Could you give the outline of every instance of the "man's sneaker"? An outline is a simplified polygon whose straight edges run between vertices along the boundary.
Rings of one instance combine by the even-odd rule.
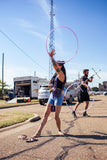
[[[72,113],[72,114],[74,118],[77,118],[77,116],[74,110]]]
[[[85,117],[91,117],[86,113],[88,112],[84,112],[83,115]]]

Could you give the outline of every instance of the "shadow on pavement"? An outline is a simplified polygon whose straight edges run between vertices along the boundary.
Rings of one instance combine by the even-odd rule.
[[[80,138],[89,139],[93,139],[102,140],[106,140],[107,138],[107,136],[95,135],[77,135],[65,134],[65,136],[70,137]]]
[[[20,151],[16,153],[14,153],[8,156],[1,158],[3,160],[10,159],[19,155],[23,153],[27,152],[31,150],[35,150],[39,148],[48,143],[49,143],[54,140],[58,137],[64,137],[68,139],[68,140],[72,140],[71,145],[69,146],[62,146],[63,151],[58,154],[55,159],[56,160],[57,160],[61,159],[62,156],[62,159],[62,160],[67,156],[70,149],[75,148],[79,146],[86,145],[107,145],[107,143],[93,143],[80,140],[75,139],[71,139],[70,137],[79,138],[86,138],[84,139],[89,138],[87,139],[91,138],[94,139],[103,140],[107,139],[107,136],[95,135],[76,135],[67,134],[63,135],[54,135],[40,136],[43,137],[49,137],[51,138],[43,142],[40,142],[42,143],[36,145],[36,142],[32,142],[34,143],[34,146]],[[101,133],[99,132],[98,133],[106,135],[104,134],[106,133]]]
[[[94,101],[102,101],[101,99],[94,99]],[[93,101],[92,99],[89,101]]]
[[[78,138],[91,139],[104,140],[106,140],[107,138],[107,134],[98,132],[94,132],[94,133],[103,134],[103,136],[101,135],[75,135],[64,133],[64,135],[52,135],[40,136],[43,137],[71,137]],[[105,135],[105,136],[104,137],[104,135]]]
[[[20,151],[16,153],[14,153],[8,156],[1,158],[0,160],[10,159],[19,155],[25,152],[27,152],[31,150],[34,150],[39,148],[47,143],[49,143],[49,142],[54,140],[56,138],[53,137],[37,145],[35,144],[38,142],[33,142],[31,143],[35,143],[34,146]],[[25,141],[25,143],[26,143],[26,142]],[[28,144],[28,146],[29,146],[29,145]]]
[[[107,118],[107,116],[91,116],[88,118]]]

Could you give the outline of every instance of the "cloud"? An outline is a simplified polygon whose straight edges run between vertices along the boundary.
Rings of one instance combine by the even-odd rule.
[[[27,75],[28,76],[30,75],[28,74],[32,72],[30,71],[29,73],[29,70],[25,68],[15,67],[13,68],[15,69],[11,68],[10,68],[6,66],[5,68],[4,81],[11,87],[9,88],[13,88],[14,83],[13,82],[13,78],[18,77],[22,77]]]
[[[48,0],[36,0],[36,1],[40,6],[48,17],[49,17],[50,6],[48,2],[46,1]]]
[[[44,40],[46,39],[46,36],[44,34],[34,31],[30,31],[28,32]]]
[[[29,68],[17,66],[16,68],[15,66],[13,67],[5,66],[4,78],[4,82],[9,85],[9,88],[13,88],[14,86],[14,84],[13,79],[16,77],[33,76],[34,76],[34,70],[31,70],[33,69],[29,67]],[[48,78],[47,74],[47,70],[46,72],[44,71],[45,72],[41,72],[38,70],[36,71],[37,77],[46,78]],[[2,73],[2,69],[0,66],[0,75],[2,74],[1,71]],[[0,79],[1,81],[1,77]]]
[[[10,68],[7,66],[5,66],[4,82],[5,81],[9,86],[10,84],[10,88],[13,88],[13,78],[18,77],[29,76],[33,76],[34,74],[31,67],[30,69],[29,67],[29,69],[25,67],[26,68],[22,67],[24,68],[18,66],[18,67],[11,68],[10,66]],[[95,87],[95,86],[99,87],[99,83],[101,83],[102,85],[103,81],[107,81],[107,73],[106,71],[102,71],[104,72],[99,73],[99,75],[101,78],[100,80],[96,75],[94,78],[92,83],[89,83],[90,88],[91,87]],[[71,68],[66,67],[67,63],[65,66],[67,74],[67,81],[72,82],[73,82],[73,81],[78,79],[78,69],[73,68],[69,69]],[[48,78],[47,72],[41,72],[37,71],[37,76],[40,77],[44,78]],[[2,73],[1,74],[2,69],[0,66],[0,68],[0,76]],[[82,71],[80,74],[80,78],[82,75]],[[77,65],[77,68],[79,67],[78,63]],[[90,74],[89,78],[91,76],[91,72]]]
[[[99,76],[102,78],[100,80],[102,84],[102,81],[107,81],[107,72],[105,71],[101,71],[103,72],[99,73]]]
[[[29,0],[30,2],[34,4],[38,4],[42,9],[50,21],[50,17],[51,3],[50,5],[49,0]],[[55,16],[54,17],[54,22],[55,26],[59,26],[58,23],[58,22]],[[55,7],[53,7],[54,9],[55,12]],[[54,5],[54,4],[53,3],[53,5]]]
[[[23,19],[17,19],[15,20],[18,25],[24,28],[31,29],[35,28],[35,26],[31,23]],[[43,34],[42,33],[30,30],[26,30],[27,33],[30,33],[44,40],[45,38],[46,40],[46,36]]]
[[[67,81],[71,82],[78,79],[79,77],[77,76],[81,76],[80,77],[84,74],[82,74],[82,69],[80,73],[79,70],[81,69],[77,69],[81,66],[78,64],[76,64],[76,68],[75,70],[75,66],[74,68],[75,64],[72,64],[72,68],[70,69],[71,68],[67,66],[66,68],[67,76]],[[100,73],[99,71],[99,76],[102,78],[100,79],[95,75],[92,83],[89,83],[90,88],[91,87],[95,87],[95,86],[99,87],[99,83],[101,83],[102,85],[103,81],[107,81],[107,72],[105,71],[101,71]],[[93,76],[93,74],[92,70],[89,75],[89,78],[92,74]]]
[[[28,21],[24,19],[18,18],[20,19],[15,19],[15,22],[20,26],[26,28],[34,28],[35,26],[31,23]]]

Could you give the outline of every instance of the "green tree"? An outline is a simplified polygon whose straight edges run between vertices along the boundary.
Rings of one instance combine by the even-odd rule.
[[[94,90],[92,91],[99,91],[99,89],[100,88],[96,87],[91,88]]]
[[[4,96],[5,94],[7,89],[4,87],[9,87],[8,83],[7,85],[6,82],[4,82],[3,84],[4,92]],[[0,100],[2,97],[2,81],[0,79]]]
[[[5,87],[9,87],[8,83],[7,85],[6,82],[4,82],[3,85],[4,89]],[[2,81],[0,79],[0,88],[2,88]]]

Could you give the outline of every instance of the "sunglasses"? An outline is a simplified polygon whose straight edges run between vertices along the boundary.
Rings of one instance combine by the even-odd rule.
[[[63,66],[65,62],[63,61],[59,62],[61,61],[58,62],[57,60],[57,62],[59,66]]]

